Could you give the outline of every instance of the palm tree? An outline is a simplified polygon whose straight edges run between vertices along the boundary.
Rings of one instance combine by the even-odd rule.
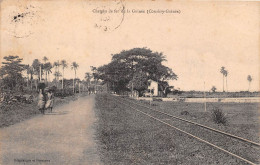
[[[64,87],[64,81],[63,83],[64,79],[64,68],[67,68],[68,66],[67,62],[65,61],[67,60],[62,60],[61,63],[63,71],[62,76],[62,90]]]
[[[61,76],[60,72],[56,71],[54,73],[56,85],[57,87],[57,79]]]
[[[45,56],[43,58],[44,63],[46,63],[49,59]]]
[[[223,93],[224,91],[224,79],[225,73],[226,71],[224,66],[222,66],[220,70],[220,72],[223,76]]]
[[[73,62],[71,66],[71,69],[75,71],[75,76],[73,80],[73,91],[75,94],[75,83],[74,83],[76,76],[76,71],[79,66],[76,62]]]
[[[58,60],[56,63],[55,61],[53,65],[55,66],[55,73],[58,72],[60,75],[59,68],[60,64]],[[59,77],[55,77],[56,85],[58,87],[57,81],[59,80]],[[57,75],[59,74],[53,74],[55,75],[53,76]]]
[[[30,77],[31,89],[32,91],[33,84],[32,86],[33,81],[33,77],[34,71],[33,66],[30,66],[28,71],[27,69],[27,74],[29,70]]]
[[[227,70],[224,71],[224,75],[226,78],[226,91],[228,92],[227,80],[228,72]]]
[[[40,79],[41,75],[40,70],[40,66],[41,64],[39,60],[38,59],[34,59],[33,63],[32,64],[33,73],[39,77],[36,79],[35,78],[35,82],[36,90],[38,90],[38,85],[37,87],[38,82]]]
[[[43,68],[45,72],[45,83],[49,82],[48,81],[48,78],[47,77],[51,71],[52,65],[50,62],[48,62],[44,64],[43,67]]]
[[[58,72],[60,73],[59,70],[59,68],[61,64],[58,59],[57,64],[58,64],[57,67]],[[59,76],[58,78],[58,83],[59,81]]]
[[[50,62],[49,62],[44,65],[44,66],[46,74],[46,82],[48,82],[47,75],[49,78],[49,74],[52,73],[51,68],[52,70],[52,66]]]
[[[47,83],[47,74],[46,67],[47,69],[46,64],[46,63],[48,60],[48,59],[45,55],[43,58],[44,63],[43,68],[43,69],[45,72],[45,83]]]
[[[29,79],[31,83],[32,84],[32,77],[33,71],[32,66],[28,65],[26,65],[25,68],[26,68],[27,78],[27,88],[29,85]],[[31,75],[31,78],[28,77]],[[31,85],[31,86],[32,86],[32,85]]]
[[[249,83],[248,92],[249,92],[251,81],[253,80],[250,74],[249,76],[248,74],[247,79]]]

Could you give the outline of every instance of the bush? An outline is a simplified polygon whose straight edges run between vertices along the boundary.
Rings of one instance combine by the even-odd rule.
[[[56,91],[55,89],[54,96],[57,97],[64,98],[65,97],[74,95],[73,90],[71,89],[67,89],[61,90],[63,89],[57,89]]]
[[[221,124],[226,125],[227,123],[227,119],[224,113],[220,108],[216,107],[214,107],[212,113],[212,117],[213,121],[217,124]]]
[[[153,101],[159,101],[159,102],[164,100],[160,99],[162,98],[152,98]]]
[[[181,115],[189,115],[189,112],[187,111],[183,111],[182,110]]]

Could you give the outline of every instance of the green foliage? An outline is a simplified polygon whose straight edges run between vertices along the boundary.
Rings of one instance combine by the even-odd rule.
[[[211,90],[214,94],[216,92],[217,88],[214,86],[212,86]]]
[[[217,124],[221,124],[226,125],[227,123],[227,119],[224,113],[220,108],[216,107],[214,107],[212,111],[212,117],[213,121]]]
[[[124,50],[117,54],[112,54],[112,60],[109,64],[101,66],[102,67],[97,68],[96,74],[95,76],[99,79],[101,79],[110,84],[114,84],[116,90],[120,91],[121,90],[125,90],[130,82],[130,81],[134,81],[136,89],[141,89],[139,88],[145,89],[144,79],[151,79],[160,83],[164,83],[168,80],[173,79],[177,79],[177,75],[169,68],[163,65],[161,62],[166,61],[165,57],[163,53],[153,52],[147,48],[134,48],[130,50]],[[137,72],[142,72],[142,75],[138,75]],[[134,80],[135,76],[138,80]],[[165,88],[165,85],[162,86]],[[146,76],[145,78],[144,73]]]
[[[40,77],[39,73],[40,75],[40,66],[41,64],[39,60],[38,59],[34,59],[33,63],[32,64],[33,70],[35,75],[38,75],[38,79]],[[42,71],[42,73],[43,73],[43,72]]]
[[[138,94],[142,93],[140,92],[146,90],[148,86],[148,78],[146,74],[144,72],[140,71],[140,72],[135,73],[132,80],[129,82],[128,86],[131,90],[132,83],[133,85],[134,90],[136,90],[140,93]]]
[[[19,90],[21,90],[22,84],[23,84],[22,71],[26,69],[26,66],[22,64],[21,65],[22,60],[23,59],[18,57],[20,56],[13,56],[9,55],[11,56],[5,56],[4,59],[6,61],[1,63],[3,64],[0,70],[0,75],[2,79],[1,84],[2,87],[12,90],[15,88]]]

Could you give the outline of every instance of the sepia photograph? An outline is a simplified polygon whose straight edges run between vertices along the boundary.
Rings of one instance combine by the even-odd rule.
[[[253,165],[260,164],[260,113],[259,109],[260,97],[259,79],[260,61],[260,1],[224,1],[126,0],[0,0],[0,165],[127,165],[131,164],[144,165]]]

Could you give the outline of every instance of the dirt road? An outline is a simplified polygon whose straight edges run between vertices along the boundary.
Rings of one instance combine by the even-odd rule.
[[[45,115],[40,115],[31,119],[0,130],[0,154],[1,164],[5,165],[8,164],[56,164],[77,164],[75,165],[84,164],[84,165],[91,164],[101,164],[94,139],[94,135],[95,131],[93,125],[95,121],[94,103],[94,96],[87,96],[54,109],[53,113],[48,113]]]

